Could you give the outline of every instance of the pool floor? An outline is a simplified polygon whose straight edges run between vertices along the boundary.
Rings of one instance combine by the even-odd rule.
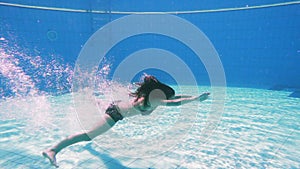
[[[207,140],[202,140],[203,130],[207,124],[212,104],[210,99],[199,104],[192,103],[181,109],[162,107],[149,116],[140,116],[122,120],[110,131],[90,142],[79,143],[62,150],[57,156],[59,167],[68,169],[77,168],[107,168],[111,169],[126,168],[220,168],[300,168],[300,133],[299,129],[300,123],[300,115],[299,98],[287,97],[292,93],[288,91],[277,91],[258,89],[229,87],[225,98],[224,111],[217,124],[217,128],[211,132]],[[82,124],[78,124],[78,116],[74,115],[74,109],[72,101],[72,96],[67,94],[60,96],[44,96],[19,99],[10,99],[0,102],[0,168],[8,169],[15,168],[51,168],[49,161],[41,156],[42,151],[69,135],[82,130]],[[185,124],[189,128],[181,130],[173,126],[180,127]],[[199,87],[199,91],[208,91],[209,87]],[[191,95],[196,87],[187,87]],[[178,122],[183,115],[185,119],[183,124]],[[190,113],[197,116],[186,116],[181,113]],[[164,147],[166,143],[170,143],[169,147]],[[144,143],[138,145],[133,143]]]

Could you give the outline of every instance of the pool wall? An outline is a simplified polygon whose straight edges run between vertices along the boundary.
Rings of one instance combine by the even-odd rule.
[[[218,52],[224,68],[226,76],[227,85],[245,87],[282,88],[300,88],[300,30],[300,4],[278,6],[254,9],[235,10],[223,12],[207,12],[191,14],[178,14],[177,16],[184,18],[195,25],[206,34]],[[87,12],[73,12],[17,7],[0,5],[1,36],[9,40],[11,45],[16,43],[23,48],[29,49],[35,55],[42,55],[46,60],[49,55],[62,56],[67,63],[74,64],[83,45],[94,32],[109,22],[126,15],[112,13],[115,11],[178,11],[232,8],[258,6],[264,4],[280,3],[280,1],[249,1],[249,3],[237,1],[227,2],[183,2],[175,0],[166,2],[156,1],[126,1],[122,2],[116,1],[101,0],[78,1],[80,0],[66,1],[54,0],[50,1],[16,0],[7,0],[2,2],[36,6],[70,9],[83,9]],[[144,37],[134,37],[126,42],[119,44],[109,55],[114,56],[114,62],[118,63],[135,51],[146,48],[161,48],[172,52],[181,57],[197,76],[198,84],[209,84],[209,78],[202,64],[196,61],[197,57],[192,51],[182,44],[166,37],[160,37],[156,35],[149,35]],[[104,13],[91,13],[91,11],[104,11]],[[162,43],[155,43],[158,39]]]

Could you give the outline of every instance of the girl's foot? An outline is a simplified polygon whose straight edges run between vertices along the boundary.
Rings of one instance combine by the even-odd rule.
[[[57,164],[56,159],[55,155],[56,157],[56,152],[54,152],[54,151],[50,149],[45,151],[41,154],[46,158],[49,159],[50,163],[57,168],[59,167]]]

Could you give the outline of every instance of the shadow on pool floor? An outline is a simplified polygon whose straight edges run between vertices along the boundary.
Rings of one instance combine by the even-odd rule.
[[[8,169],[12,168],[33,169],[48,168],[52,168],[50,164],[47,159],[45,159],[42,155],[36,154],[30,154],[24,150],[11,150],[13,149],[8,150],[4,148],[0,148],[0,168],[6,168]],[[125,165],[119,160],[110,156],[109,154],[102,153],[95,150],[91,145],[91,143],[89,143],[83,148],[87,151],[92,155],[102,161],[104,162],[102,163],[95,163],[95,166],[100,169],[100,168],[115,169],[139,169],[135,167],[130,167],[130,165],[137,161],[136,159],[132,160],[128,160]],[[94,163],[94,161],[90,161],[90,159],[88,159],[76,166],[73,167],[76,168],[86,168],[85,164]],[[145,168],[151,169],[151,167],[147,167]]]
[[[90,153],[101,160],[102,161],[103,161],[105,166],[102,166],[108,169],[114,169],[118,168],[123,169],[131,169],[129,168],[128,167],[123,165],[118,159],[114,158],[107,154],[103,153],[101,153],[97,151],[91,146],[93,144],[89,143],[83,148],[85,149]],[[83,165],[82,167],[84,167]]]
[[[300,98],[300,89],[299,87],[295,87],[283,85],[275,85],[271,87],[270,86],[269,90],[281,91],[285,91],[284,90],[292,92],[288,97]]]

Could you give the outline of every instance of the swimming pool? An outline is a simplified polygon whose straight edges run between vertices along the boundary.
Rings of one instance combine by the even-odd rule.
[[[155,111],[152,115],[125,119],[118,124],[107,133],[90,143],[80,143],[64,150],[57,157],[61,168],[217,168],[221,166],[225,168],[299,168],[299,142],[300,138],[299,125],[299,99],[287,96],[292,92],[286,91],[274,91],[261,89],[237,88],[227,88],[227,95],[225,105],[225,110],[216,129],[212,133],[207,141],[199,140],[207,120],[211,102],[209,100],[201,103],[200,110],[195,102],[179,111],[173,108],[165,108]],[[45,168],[49,166],[48,161],[42,158],[41,151],[47,147],[77,130],[78,132],[83,128],[78,124],[76,115],[70,94],[58,96],[44,96],[21,99],[12,99],[1,102],[1,146],[1,168]],[[187,124],[192,123],[191,127],[185,131],[185,135],[173,145],[162,151],[150,142],[152,137],[162,134],[172,135],[177,133],[169,126],[174,125],[182,113],[188,113],[195,110],[197,115],[184,120]],[[139,157],[131,154],[138,155],[134,145],[129,142],[132,138],[143,141],[144,145],[152,147],[152,152],[148,152],[149,157],[143,154]],[[183,86],[192,93],[198,89],[194,86]],[[209,87],[198,86],[199,91],[207,91]]]
[[[86,3],[75,1],[68,3],[62,1],[16,2],[0,2],[0,168],[51,168],[49,161],[42,156],[42,151],[71,134],[90,129],[102,118],[106,108],[113,100],[128,99],[128,92],[136,88],[130,83],[138,81],[143,73],[153,74],[161,81],[172,86],[178,94],[191,95],[195,96],[205,92],[211,92],[209,99],[203,102],[194,102],[178,107],[161,107],[148,116],[134,116],[120,121],[108,132],[87,143],[73,145],[61,151],[57,158],[60,168],[109,168],[113,169],[124,168],[176,168],[180,169],[189,168],[300,168],[300,121],[299,36],[299,1],[279,2],[267,4],[260,1],[238,2],[187,2],[183,5],[181,1],[160,2],[160,6],[155,1],[139,2],[90,1]]]

